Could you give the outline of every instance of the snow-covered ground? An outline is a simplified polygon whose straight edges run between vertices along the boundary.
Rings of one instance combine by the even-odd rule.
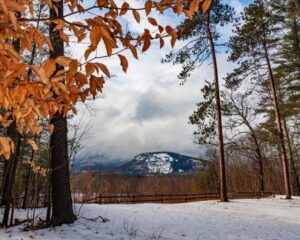
[[[278,196],[275,198],[256,200],[234,200],[228,203],[222,203],[215,201],[198,202],[181,204],[148,204],[126,205],[83,205],[79,213],[78,219],[73,225],[66,225],[50,229],[45,229],[32,232],[20,232],[21,226],[5,230],[0,228],[0,240],[17,239],[34,239],[57,240],[63,239],[78,240],[122,240],[132,239],[143,240],[199,240],[247,240],[251,239],[272,240],[300,240],[300,198],[295,198],[292,200],[284,200]],[[100,215],[110,221],[103,223],[100,219],[96,222],[85,219],[86,218],[95,218]],[[26,216],[26,212],[20,210],[16,213],[21,219]],[[81,205],[76,205],[77,214]]]

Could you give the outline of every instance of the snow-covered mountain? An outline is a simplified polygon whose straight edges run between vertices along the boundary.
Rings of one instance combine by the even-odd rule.
[[[138,155],[134,157],[134,159],[119,168],[118,172],[129,175],[149,175],[156,174],[160,175],[171,174],[192,174],[196,173],[201,169],[202,169],[207,165],[207,161],[176,153],[172,152],[152,152],[148,153],[143,153]]]

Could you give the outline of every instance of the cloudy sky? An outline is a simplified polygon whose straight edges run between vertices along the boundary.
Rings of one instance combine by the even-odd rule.
[[[126,74],[122,73],[118,58],[106,60],[105,64],[109,66],[111,72],[114,76],[106,82],[103,95],[93,102],[88,103],[88,107],[78,104],[79,114],[72,122],[79,122],[83,115],[85,124],[90,124],[89,132],[84,136],[83,147],[77,158],[91,156],[104,156],[108,159],[130,159],[140,153],[154,151],[172,151],[197,157],[201,154],[201,148],[193,142],[193,133],[195,126],[188,125],[188,118],[196,107],[196,103],[202,99],[200,89],[205,80],[213,81],[211,62],[209,61],[199,68],[183,86],[179,85],[180,81],[176,78],[181,66],[169,64],[161,64],[161,60],[171,49],[169,42],[164,49],[160,50],[157,44],[153,44],[145,54],[141,54],[138,61],[129,57],[129,67]],[[226,75],[233,67],[231,63],[226,62],[227,57],[225,53],[218,53],[218,60],[221,77]],[[145,20],[138,26],[129,15],[124,19],[129,29],[143,30]],[[237,0],[224,1],[236,8],[236,12],[240,12],[249,1]],[[161,23],[175,25],[174,16],[162,16],[154,15]],[[72,55],[78,57],[82,56],[83,47],[74,43],[71,47]],[[221,29],[224,40],[231,34],[231,27],[227,26]],[[131,6],[138,6],[142,1],[129,0]],[[183,43],[177,42],[175,49],[180,47]]]

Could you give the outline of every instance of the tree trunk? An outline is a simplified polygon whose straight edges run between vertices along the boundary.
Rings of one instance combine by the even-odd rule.
[[[297,8],[298,15],[300,16],[300,0],[294,0],[296,8]]]
[[[25,178],[25,190],[22,204],[22,208],[25,209],[26,209],[28,205],[27,203],[29,191],[30,187],[29,187],[31,172],[31,167],[29,166],[27,166],[26,169],[27,170]]]
[[[214,74],[215,93],[216,109],[217,117],[218,139],[220,163],[220,201],[223,202],[228,202],[227,189],[226,177],[225,164],[224,144],[223,140],[222,117],[221,103],[220,96],[219,84],[218,67],[217,63],[215,47],[213,38],[211,33],[210,26],[210,15],[208,11],[207,30],[208,39],[210,44],[212,58]]]
[[[250,134],[255,144],[255,149],[259,165],[259,192],[264,193],[265,191],[264,171],[263,157],[261,151],[260,145],[256,136],[254,130],[248,121],[244,118],[244,121],[246,121],[246,125],[247,125],[251,133],[252,134]]]
[[[54,131],[50,138],[50,151],[52,190],[52,214],[51,225],[54,226],[65,224],[73,223],[76,218],[73,212],[71,194],[70,188],[69,169],[68,151],[67,134],[67,119],[60,113],[58,111],[50,121],[54,126]],[[50,52],[50,57],[55,59],[56,58],[64,55],[64,44],[59,35],[59,31],[53,31],[55,27],[55,23],[51,23],[50,28],[50,36],[54,50]],[[63,16],[64,1],[51,1],[58,11],[58,16],[53,9],[50,9],[50,18],[58,18]],[[59,66],[57,66],[57,71],[63,69]]]
[[[3,215],[2,225],[3,227],[7,227],[8,225],[9,216],[10,206],[13,200],[12,197],[13,199],[12,193],[13,195],[13,190],[15,178],[16,173],[17,165],[20,155],[21,139],[21,137],[18,133],[18,137],[16,147],[16,151],[14,155],[13,153],[13,158],[9,160],[13,162],[10,163],[9,171],[8,173],[9,177],[6,195],[5,197],[6,203]]]
[[[9,178],[9,173],[10,165],[12,161],[3,160],[6,162],[4,162],[3,177],[1,187],[1,195],[0,195],[1,197],[0,206],[2,206],[6,205],[6,200],[7,190]]]
[[[47,175],[48,180],[47,193],[47,206],[46,204],[47,209],[46,218],[46,222],[50,222],[51,218],[51,202],[52,204],[51,199],[52,199],[51,196],[51,181],[52,183],[51,179],[51,175],[53,174],[49,173]],[[49,148],[49,164],[48,168],[51,169],[52,169],[51,164],[51,158],[50,160],[51,153],[50,146]]]
[[[292,178],[292,182],[293,190],[295,195],[299,195],[300,189],[299,177],[297,173],[297,170],[295,165],[295,161],[292,149],[290,138],[286,122],[285,118],[283,118],[283,124],[286,138],[288,146],[289,154],[289,163],[291,170]]]
[[[259,192],[264,193],[265,191],[264,173],[263,159],[260,148],[259,144],[255,136],[253,135],[252,137],[255,143],[255,150],[257,155],[259,166]]]
[[[273,104],[274,109],[276,118],[276,122],[278,135],[279,143],[278,143],[280,147],[281,158],[283,169],[285,188],[286,199],[291,199],[291,189],[290,184],[289,169],[288,162],[285,145],[284,140],[283,130],[281,121],[281,117],[278,105],[277,95],[276,88],[269,56],[268,50],[265,42],[263,45],[264,48],[265,58],[268,68],[270,83],[271,88],[272,92]]]
[[[31,167],[29,166],[25,169],[27,169],[27,172],[25,178],[25,190],[23,200],[22,207],[23,209],[27,208],[27,201],[29,190],[29,186],[31,174]],[[33,161],[34,159],[34,154],[35,152],[32,148],[31,154],[30,161]],[[36,138],[37,140],[36,134],[34,137],[34,141],[36,142]]]

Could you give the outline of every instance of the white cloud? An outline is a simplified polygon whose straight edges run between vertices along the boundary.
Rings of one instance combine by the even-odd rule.
[[[111,73],[116,76],[106,82],[103,97],[98,99],[91,105],[94,115],[90,116],[87,111],[83,111],[83,107],[79,106],[81,111],[77,119],[84,113],[86,119],[90,119],[92,126],[90,131],[84,143],[85,147],[81,152],[79,156],[98,155],[104,155],[111,159],[130,159],[135,155],[143,152],[164,150],[197,156],[201,153],[200,147],[193,143],[193,132],[195,127],[188,124],[188,118],[196,107],[196,103],[202,99],[200,89],[205,80],[213,80],[212,69],[211,65],[207,63],[194,72],[192,76],[185,85],[180,86],[177,77],[181,67],[170,64],[161,64],[161,60],[170,50],[169,43],[166,48],[161,51],[157,45],[152,45],[149,51],[145,54],[140,55],[139,61],[134,59],[128,54],[130,64],[126,75],[122,72],[117,58],[109,59],[104,61],[110,68]],[[232,69],[232,65],[226,62],[226,55],[221,52],[218,56],[221,77]],[[75,45],[71,47],[73,55],[78,56],[82,55],[82,49]],[[173,21],[170,17],[166,16],[167,21]],[[230,2],[238,2],[237,0],[233,0]],[[177,47],[182,44],[178,43]]]

